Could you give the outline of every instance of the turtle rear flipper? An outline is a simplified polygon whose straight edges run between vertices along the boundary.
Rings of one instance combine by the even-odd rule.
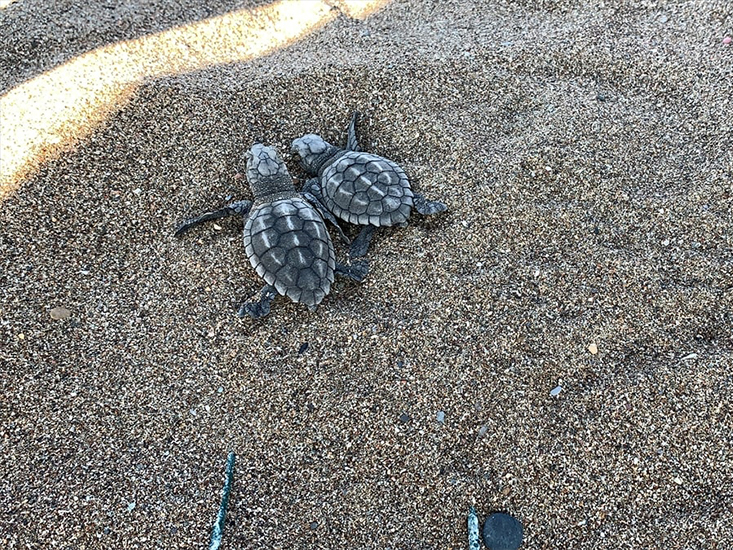
[[[335,272],[337,274],[362,283],[369,271],[369,264],[367,260],[359,260],[361,261],[354,262],[348,266],[342,264],[336,263]]]
[[[243,304],[238,311],[238,315],[240,318],[245,316],[245,314],[255,319],[261,318],[269,314],[271,303],[277,295],[276,289],[272,285],[267,285],[261,289],[260,300]]]
[[[365,256],[366,254],[376,227],[371,225],[363,227],[363,228],[357,237],[351,244],[349,251],[349,255],[353,258],[359,258]]]
[[[437,201],[429,201],[421,194],[413,192],[413,203],[417,212],[423,215],[431,215],[446,211],[447,207],[444,203]]]

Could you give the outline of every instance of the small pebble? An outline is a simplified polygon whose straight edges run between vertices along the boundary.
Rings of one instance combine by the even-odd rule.
[[[312,521],[310,525],[311,530],[315,530],[318,528],[319,524],[317,521]]]
[[[598,353],[598,349],[596,344],[595,343],[591,343],[588,347],[588,351],[592,354],[595,355]]]
[[[402,413],[399,418],[399,419],[402,423],[406,423],[410,421],[411,419],[411,418],[408,414],[404,413]]]
[[[130,512],[135,509],[136,505],[136,502],[129,502],[127,506],[127,511]]]
[[[298,353],[300,355],[304,353],[308,350],[309,346],[308,342],[305,342],[301,344],[299,348]]]
[[[550,391],[550,395],[553,397],[555,397],[559,396],[559,395],[563,389],[561,385],[560,387],[559,385]]]
[[[726,36],[722,41],[723,44],[728,45],[733,41],[733,38],[729,36]]]
[[[523,528],[521,523],[513,517],[507,514],[501,513],[494,513],[487,518],[484,524],[482,533],[484,542],[489,550],[516,550],[521,546],[523,538]]]
[[[59,320],[68,319],[71,315],[71,311],[64,307],[56,307],[50,310],[50,317],[55,320]]]
[[[436,419],[439,423],[443,423],[445,419],[445,413],[442,411],[438,411],[436,415]]]

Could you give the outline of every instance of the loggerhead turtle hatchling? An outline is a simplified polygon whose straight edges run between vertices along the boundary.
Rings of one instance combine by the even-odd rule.
[[[335,273],[361,282],[368,272],[368,264],[362,261],[346,266],[336,262],[334,248],[321,214],[335,224],[335,219],[327,212],[323,212],[313,197],[296,191],[291,177],[284,163],[273,148],[256,143],[247,154],[246,174],[254,196],[254,202],[246,200],[235,202],[219,210],[207,213],[186,221],[173,234],[177,236],[204,222],[237,215],[245,217],[243,236],[246,253],[253,268],[267,284],[261,291],[259,301],[242,304],[237,315],[243,317],[245,313],[256,319],[268,315],[272,301],[278,293],[307,306],[312,312],[329,292]]]
[[[337,217],[351,223],[365,226],[351,245],[350,254],[354,258],[365,255],[374,230],[382,226],[405,226],[413,207],[421,214],[428,215],[446,211],[446,205],[440,202],[426,200],[424,196],[412,190],[405,172],[394,162],[380,156],[360,151],[355,129],[359,112],[354,112],[348,128],[347,148],[343,149],[328,143],[317,134],[307,134],[293,141],[291,151],[299,154],[303,168],[311,175],[316,176],[305,183],[303,189],[316,197],[325,207]]]

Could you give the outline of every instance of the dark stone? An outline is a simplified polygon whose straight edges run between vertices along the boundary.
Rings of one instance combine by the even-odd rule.
[[[302,343],[298,351],[298,353],[299,355],[304,353],[309,347],[309,346],[308,342],[303,342],[305,343]]]
[[[399,419],[402,423],[406,423],[410,421],[410,419],[411,419],[409,415],[405,413],[402,413],[399,418]]]
[[[312,521],[310,525],[311,530],[315,530],[318,528],[319,524],[317,521]]]
[[[516,550],[521,546],[523,538],[523,529],[522,525],[518,520],[511,516],[503,513],[494,513],[487,518],[484,524],[482,534],[485,545],[491,550]]]

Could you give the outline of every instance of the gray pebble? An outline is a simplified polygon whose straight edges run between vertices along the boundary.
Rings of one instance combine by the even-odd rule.
[[[523,528],[521,523],[516,519],[508,514],[500,513],[494,513],[487,518],[484,524],[482,534],[485,545],[491,550],[516,550],[521,546],[523,539]]]
[[[59,320],[68,319],[71,315],[71,311],[64,307],[56,307],[50,310],[50,317],[55,320]]]

